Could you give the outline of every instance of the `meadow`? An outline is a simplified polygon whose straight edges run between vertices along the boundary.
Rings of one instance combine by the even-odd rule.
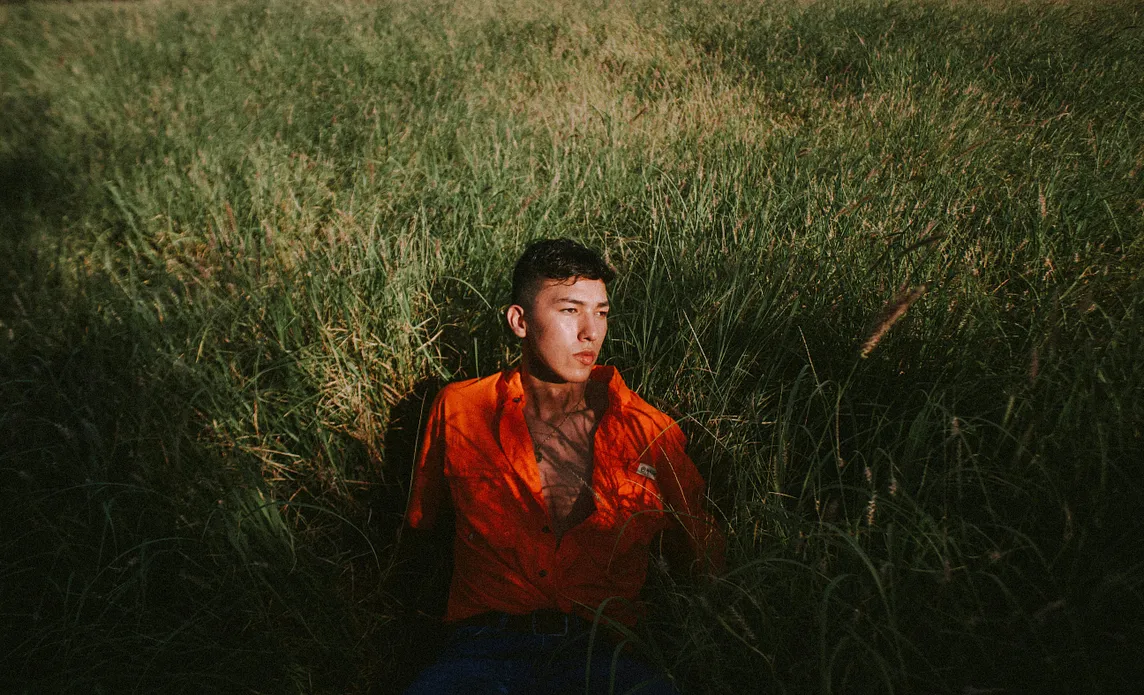
[[[647,594],[652,614],[632,639],[689,693],[924,692],[1125,692],[1144,677],[1144,482],[1144,61],[1144,7],[1129,0],[770,0],[387,0],[339,3],[170,1],[0,4],[0,689],[9,692],[396,692],[441,642],[431,614],[448,570],[441,553],[402,560],[399,533],[420,413],[436,386],[512,365],[517,346],[502,325],[511,265],[528,239],[566,235],[602,249],[619,272],[604,359],[643,397],[680,420],[729,539],[729,571],[712,584],[690,584],[655,562]]]

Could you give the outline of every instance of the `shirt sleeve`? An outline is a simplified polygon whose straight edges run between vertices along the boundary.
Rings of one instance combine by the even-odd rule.
[[[406,524],[412,528],[428,530],[433,528],[446,491],[446,484],[444,476],[445,452],[445,390],[435,398],[421,439],[413,474],[411,492],[406,514]]]
[[[670,559],[686,560],[689,569],[698,574],[720,574],[725,567],[725,539],[716,521],[707,508],[705,497],[705,483],[694,463],[686,453],[686,437],[673,421],[660,437],[661,461],[657,467],[660,489],[674,522],[665,532],[664,542]]]

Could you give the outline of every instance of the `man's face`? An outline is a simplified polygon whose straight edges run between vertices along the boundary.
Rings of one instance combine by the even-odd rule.
[[[509,308],[508,319],[513,332],[523,339],[529,369],[534,375],[547,381],[562,382],[586,382],[598,357],[607,329],[609,305],[604,281],[579,278],[563,280],[544,280],[528,309],[515,305]]]

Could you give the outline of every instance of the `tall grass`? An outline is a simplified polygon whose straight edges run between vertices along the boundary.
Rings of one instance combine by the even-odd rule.
[[[689,693],[898,691],[1124,691],[1141,676],[1131,648],[1144,637],[1140,527],[1144,367],[1140,266],[1144,259],[1144,41],[1139,7],[1129,2],[668,2],[407,2],[320,4],[267,2],[30,4],[0,7],[0,439],[4,686],[19,691],[394,691],[428,655],[394,550],[422,399],[436,382],[491,373],[514,361],[515,347],[500,320],[511,263],[529,238],[568,235],[604,249],[620,271],[606,357],[642,395],[681,419],[731,539],[730,571],[711,586],[693,586],[657,569],[647,595],[655,609],[639,639]]]

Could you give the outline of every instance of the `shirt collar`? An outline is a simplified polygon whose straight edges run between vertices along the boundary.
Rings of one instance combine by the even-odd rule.
[[[615,367],[610,365],[595,365],[589,377],[591,381],[607,384],[608,406],[609,411],[622,409],[626,407],[631,399],[632,393]],[[497,409],[499,413],[508,403],[519,404],[523,403],[524,391],[519,366],[502,372],[497,384]]]

